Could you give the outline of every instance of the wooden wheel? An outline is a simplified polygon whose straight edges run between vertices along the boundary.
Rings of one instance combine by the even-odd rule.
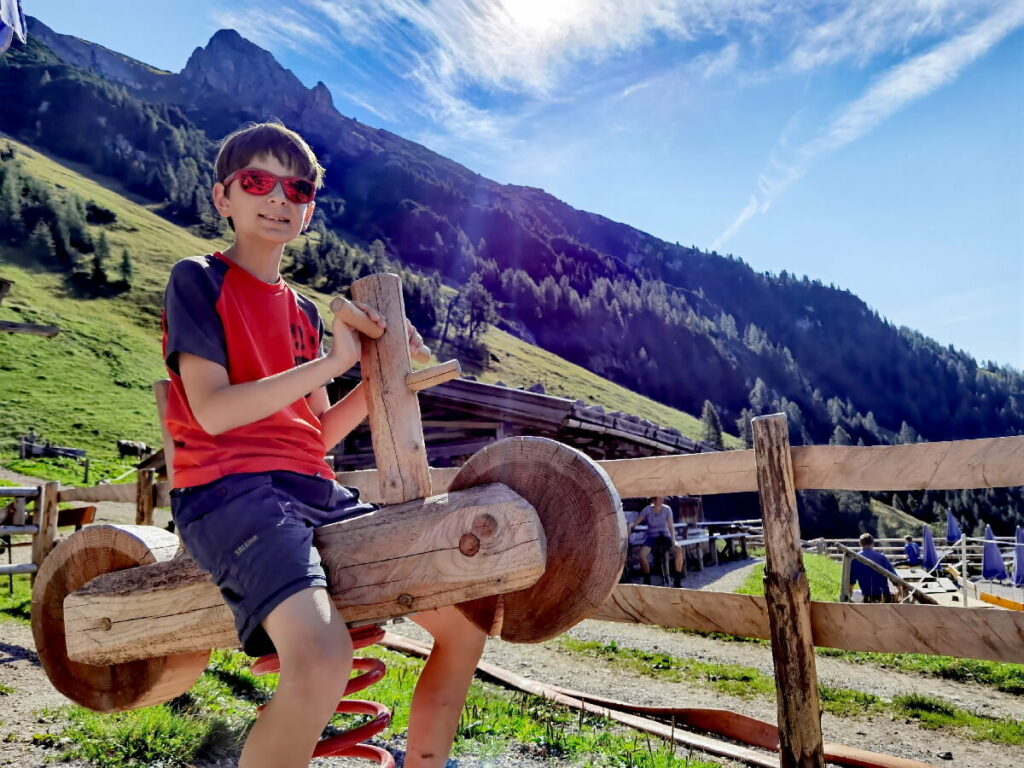
[[[449,490],[453,491],[487,483],[503,483],[528,501],[537,510],[547,539],[547,568],[541,579],[530,588],[502,595],[504,613],[500,636],[510,642],[539,642],[557,636],[594,613],[607,598],[618,581],[625,562],[627,544],[626,525],[619,497],[607,473],[584,453],[553,440],[537,437],[513,437],[494,443],[472,456],[457,474]],[[457,608],[486,632],[492,628],[499,598],[489,597],[461,604]]]
[[[178,549],[178,537],[166,531],[150,526],[97,525],[82,529],[57,546],[47,557],[36,576],[32,599],[32,630],[39,658],[50,681],[61,693],[82,706],[101,712],[111,712],[142,707],[166,701],[188,690],[206,668],[211,651],[205,651],[105,666],[94,666],[69,660],[66,649],[63,603],[66,596],[99,575],[132,567],[172,559]]]

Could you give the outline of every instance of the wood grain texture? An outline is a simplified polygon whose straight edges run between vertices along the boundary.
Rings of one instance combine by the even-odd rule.
[[[102,526],[87,527],[68,538],[47,557],[36,576],[32,599],[32,631],[40,662],[54,687],[73,701],[95,711],[110,712],[146,706],[168,700],[188,690],[206,667],[210,651],[110,665],[88,665],[71,660],[67,655],[64,598],[98,575],[172,559],[178,548],[177,536],[152,526]]]
[[[38,527],[38,532],[34,535],[32,545],[32,562],[40,569],[54,547],[57,535],[59,482],[49,482],[41,487],[39,495],[36,501],[33,523]]]
[[[137,472],[136,495],[136,510],[135,525],[152,525],[155,493],[155,471],[151,469],[142,469]]]
[[[783,414],[753,418],[752,426],[759,499],[763,519],[766,556],[764,582],[775,673],[781,768],[819,768],[825,765],[811,619],[809,585],[803,565],[787,421]]]
[[[860,651],[932,654],[1024,664],[1024,613],[977,608],[922,605],[833,603],[810,602],[814,646]],[[600,620],[648,624],[765,639],[769,638],[766,602],[764,597],[756,596],[620,584],[592,618]]]
[[[329,592],[347,622],[380,620],[533,585],[545,570],[546,556],[544,532],[535,510],[522,497],[503,485],[490,484],[382,508],[372,513],[316,529],[314,539],[329,577]],[[114,663],[238,644],[233,622],[217,588],[188,556],[99,576],[66,598],[63,605],[69,657],[89,664]],[[477,546],[470,550],[461,540],[468,534],[476,538]],[[97,526],[72,535],[73,539]]]
[[[378,470],[379,492],[383,504],[395,504],[432,495],[417,395],[408,389],[406,381],[412,371],[406,334],[405,316],[400,277],[392,274],[378,274],[357,280],[351,288],[353,298],[373,308],[384,318],[388,330],[377,340],[362,338],[361,370],[366,387],[371,437]]]
[[[627,541],[625,520],[619,497],[606,473],[595,462],[577,450],[543,437],[513,437],[494,443],[471,457],[452,482],[452,489],[467,488],[482,483],[502,482],[523,496],[537,510],[547,539],[547,566],[543,576],[530,588],[504,595],[500,637],[510,642],[538,642],[555,637],[591,615],[605,600],[619,579],[625,560]],[[457,606],[486,633],[495,626],[497,604],[493,598]]]

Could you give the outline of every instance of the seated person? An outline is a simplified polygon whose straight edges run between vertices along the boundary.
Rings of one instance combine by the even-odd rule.
[[[642,510],[636,520],[628,526],[628,531],[631,535],[634,528],[641,523],[646,524],[647,532],[645,541],[640,550],[640,563],[645,585],[650,583],[650,566],[648,558],[656,541],[660,538],[666,538],[673,554],[675,570],[674,577],[674,587],[680,587],[683,570],[683,555],[682,548],[676,544],[673,525],[674,521],[671,508],[664,504],[663,497],[654,497],[649,505]]]
[[[920,548],[913,540],[912,536],[907,535],[904,539],[906,543],[904,547],[905,564],[911,566],[921,566],[921,552]]]
[[[854,560],[851,565],[850,577],[851,587],[858,583],[866,603],[894,602],[889,588],[889,580],[884,576],[858,560]],[[865,533],[860,536],[859,540],[861,547],[859,554],[874,562],[895,575],[895,569],[887,557],[874,549],[874,538],[870,533]]]

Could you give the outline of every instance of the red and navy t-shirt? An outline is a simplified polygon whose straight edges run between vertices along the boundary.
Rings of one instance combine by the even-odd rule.
[[[322,355],[323,324],[313,302],[295,292],[282,278],[273,284],[265,283],[217,252],[211,255],[184,259],[173,266],[165,294],[163,321],[163,352],[171,382],[164,422],[174,445],[173,472],[175,488],[206,484],[229,474],[283,470],[334,478],[333,472],[324,460],[325,449],[320,423],[304,397],[267,417],[217,435],[210,435],[198,424],[187,401],[178,368],[178,355],[184,351],[225,366],[231,385],[258,380],[290,369]]]

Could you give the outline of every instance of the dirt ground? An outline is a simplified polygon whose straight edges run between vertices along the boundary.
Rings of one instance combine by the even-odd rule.
[[[725,708],[774,722],[776,714],[773,699],[731,697],[687,683],[674,683],[623,673],[593,659],[582,661],[561,649],[558,640],[538,645],[515,645],[493,640],[488,643],[484,659],[533,679],[641,704],[669,706]],[[67,703],[52,687],[39,665],[29,627],[10,621],[0,621],[0,684],[13,688],[13,693],[0,696],[0,765],[9,768],[36,768],[55,753],[45,739],[33,738],[36,734],[60,733],[60,722],[52,722],[40,711]],[[876,716],[838,718],[825,713],[821,723],[826,740],[943,766],[986,768],[1024,764],[1024,749],[976,741],[960,733],[927,730],[912,722]],[[869,692],[885,698],[904,693],[929,694],[980,714],[1024,719],[1024,698],[970,683],[957,683],[875,666],[853,664],[839,659],[818,657],[817,668],[820,679],[830,685]],[[646,626],[587,621],[570,631],[570,636],[607,643],[613,640],[621,647],[656,650],[676,656],[751,666],[771,674],[771,652],[766,644],[728,642]],[[688,575],[685,587],[728,592],[741,582],[755,561],[728,564]],[[497,768],[554,766],[514,752],[497,759],[460,758],[449,763],[450,768]],[[98,504],[98,522],[133,522],[133,504]],[[421,641],[429,639],[419,628],[408,621],[395,629]],[[346,767],[367,764],[337,759],[315,761],[316,766]],[[29,480],[0,470],[0,476],[23,482]],[[158,524],[166,523],[167,510],[158,511]],[[200,767],[228,766],[224,761]],[[72,768],[87,768],[80,764],[64,763]]]

